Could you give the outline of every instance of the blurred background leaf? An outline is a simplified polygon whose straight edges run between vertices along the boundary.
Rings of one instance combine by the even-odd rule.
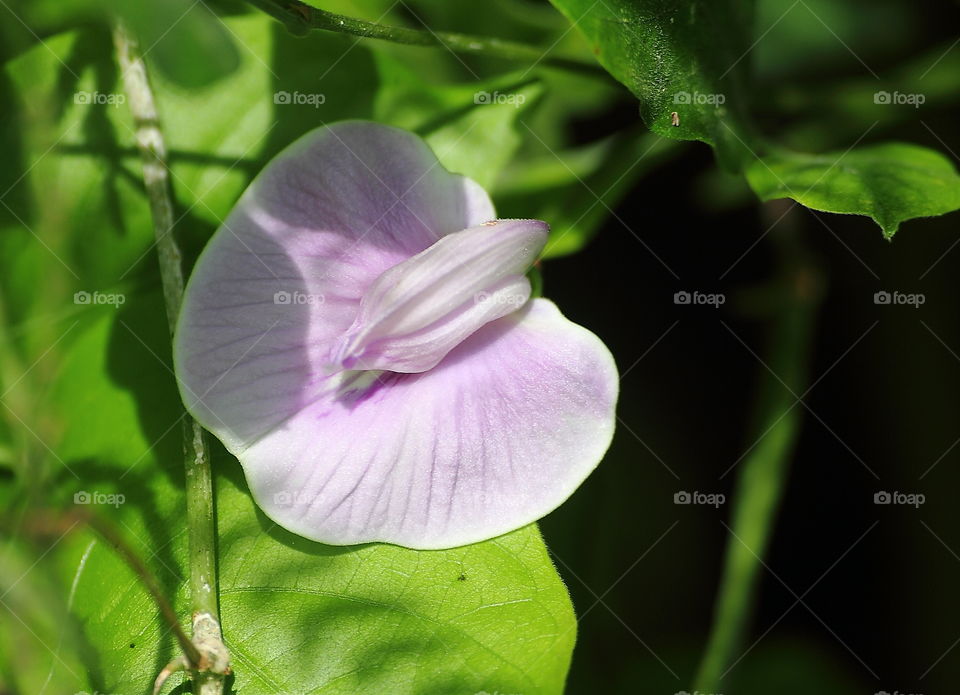
[[[199,87],[209,84],[228,75],[237,68],[240,60],[238,48],[230,34],[230,28],[202,2],[191,0],[166,0],[162,2],[144,2],[140,0],[122,0],[103,4],[104,11],[118,13],[138,36],[141,43],[152,55],[152,61],[158,71],[171,81],[186,88]]]

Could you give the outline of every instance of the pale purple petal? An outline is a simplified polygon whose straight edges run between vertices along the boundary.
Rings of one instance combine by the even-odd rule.
[[[401,130],[368,122],[344,122],[310,132],[272,160],[251,185],[202,253],[191,277],[180,316],[174,354],[182,395],[189,410],[232,450],[238,450],[267,433],[326,391],[325,370],[333,340],[343,334],[355,319],[363,294],[384,271],[420,252],[444,236],[495,218],[488,195],[473,181],[447,172],[420,138]]]
[[[529,220],[495,220],[491,201],[476,183],[445,171],[423,142],[409,133],[371,123],[347,122],[313,131],[273,160],[249,188],[199,259],[186,291],[173,354],[187,409],[239,458],[259,505],[282,526],[312,539],[339,544],[382,540],[418,548],[441,548],[486,539],[534,521],[563,502],[598,463],[612,436],[618,379],[611,355],[595,335],[566,320],[548,300],[528,301],[531,286],[524,275],[546,241],[546,224]]]
[[[306,537],[331,544],[385,541],[423,549],[449,547],[493,537],[537,520],[564,501],[600,461],[612,437],[618,378],[611,354],[595,335],[564,318],[551,302],[538,298],[510,315],[486,324],[446,356],[433,370],[418,374],[361,372],[366,383],[346,387],[338,397],[319,399],[238,455],[257,503],[280,525]]]
[[[534,220],[500,220],[486,223],[448,235],[427,249],[390,269],[374,282],[362,299],[359,313],[352,326],[339,341],[331,356],[332,362],[340,368],[382,369],[401,372],[418,372],[430,369],[468,335],[485,323],[517,309],[528,299],[530,288],[524,277],[546,242],[549,229],[545,223]]]
[[[529,299],[531,291],[530,281],[524,276],[510,276],[478,294],[470,301],[431,326],[403,335],[393,335],[369,345],[365,349],[361,358],[352,358],[345,361],[345,366],[374,370],[386,370],[404,373],[413,373],[425,371],[435,366],[452,349],[483,325],[517,310]],[[343,349],[338,345],[335,350]]]

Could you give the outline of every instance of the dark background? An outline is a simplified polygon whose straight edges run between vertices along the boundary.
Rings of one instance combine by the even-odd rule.
[[[801,407],[803,424],[762,579],[748,644],[758,641],[724,680],[726,693],[780,693],[954,693],[960,662],[957,585],[960,574],[960,535],[956,514],[960,426],[960,330],[956,279],[960,264],[958,215],[906,222],[890,244],[868,218],[817,213],[798,206],[781,225],[793,224],[826,280],[810,360],[810,383],[831,371],[803,400],[822,422]],[[618,692],[675,692],[688,687],[707,636],[725,545],[736,469],[720,478],[758,436],[748,418],[760,382],[774,378],[721,322],[764,358],[770,321],[747,315],[736,299],[743,289],[761,286],[777,272],[771,241],[779,224],[720,279],[784,209],[770,216],[745,193],[739,203],[716,207],[707,200],[718,174],[709,147],[692,144],[674,161],[644,179],[615,210],[622,221],[611,220],[584,252],[545,264],[545,292],[574,320],[596,331],[612,349],[623,373],[619,426],[610,455],[570,502],[544,521],[543,531],[580,616],[580,631],[570,679],[570,692],[590,692],[601,682]],[[943,151],[960,149],[955,109],[909,115],[893,126],[878,124],[863,142],[902,139]],[[958,8],[921,3],[929,11],[903,42],[931,46],[953,39]],[[849,55],[828,68],[807,66],[796,79],[817,90],[829,69],[839,81],[863,69]],[[724,292],[728,301],[720,309],[674,305],[674,291]],[[725,493],[728,503],[720,508],[673,505],[677,490]],[[920,508],[874,505],[875,491],[922,493],[927,501]],[[879,290],[924,294],[922,307],[875,305],[873,296]],[[596,120],[573,125],[584,138],[630,115],[629,104]],[[641,237],[680,278],[676,279],[625,227]]]

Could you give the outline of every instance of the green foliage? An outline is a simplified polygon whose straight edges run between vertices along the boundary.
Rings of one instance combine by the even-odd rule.
[[[21,486],[23,514],[38,507],[70,510],[76,492],[123,495],[122,505],[95,507],[135,546],[186,623],[188,562],[179,420],[182,409],[174,386],[150,221],[132,129],[106,30],[90,29],[54,35],[6,64],[12,85],[5,110],[23,137],[17,144],[28,175],[17,181],[2,219],[7,263],[2,278],[7,319],[18,328],[12,350],[23,366],[42,360],[32,377],[54,370],[54,388],[39,390],[29,377],[17,385],[23,401],[15,416],[31,420],[42,412],[46,426],[12,444],[34,453],[2,488],[13,499],[13,485]],[[221,610],[226,639],[234,657],[234,692],[560,693],[577,631],[572,606],[535,526],[488,542],[442,552],[420,552],[378,544],[352,548],[325,547],[285,533],[255,509],[235,460],[217,447],[215,457]],[[159,69],[152,76],[169,148],[180,240],[195,255],[263,162],[308,129],[341,118],[375,117],[420,131],[450,167],[492,185],[521,142],[517,119],[537,105],[543,87],[533,76],[493,75],[478,87],[522,97],[521,103],[475,104],[476,83],[426,87],[414,69],[336,34],[323,41],[291,41],[279,25],[264,16],[244,15],[225,20],[224,28],[241,49],[236,68],[189,90],[171,72]],[[70,609],[80,622],[63,634],[79,640],[88,657],[81,660],[66,651],[54,674],[59,692],[143,693],[178,648],[141,582],[106,543],[77,527],[41,563],[70,594]],[[0,673],[24,671],[15,682],[29,692],[48,675],[49,655],[38,646],[35,670],[12,648],[0,653]],[[123,294],[119,307],[74,305],[76,291]],[[324,95],[323,103],[277,103],[280,92]],[[59,624],[44,627],[44,642],[57,643]],[[4,627],[2,640],[9,645],[21,631]],[[36,276],[47,278],[38,292]]]
[[[259,513],[242,483],[221,481],[218,487],[221,546],[221,611],[237,671],[236,686],[241,693],[312,692],[348,693],[367,692],[416,693],[561,693],[577,627],[565,591],[551,564],[536,528],[531,526],[495,540],[446,551],[421,552],[385,545],[338,548],[323,546],[282,531]]]
[[[166,0],[162,2],[144,2],[140,0],[122,0],[118,2],[103,3],[106,13],[118,12],[136,33],[145,47],[152,48],[153,62],[164,75],[177,84],[187,88],[204,86],[224,77],[237,68],[239,61],[239,50],[231,38],[229,27],[204,4],[186,0]]]
[[[915,217],[940,215],[960,208],[960,177],[948,158],[929,149],[904,143],[885,143],[856,148],[847,152],[834,152],[821,155],[810,155],[788,152],[778,152],[754,163],[747,169],[747,177],[752,187],[762,199],[791,198],[810,208],[829,212],[868,215],[878,222],[887,238],[892,238],[902,221]]]
[[[893,143],[819,155],[788,155],[766,143],[749,120],[747,69],[755,42],[752,32],[752,3],[747,0],[672,2],[664,0],[614,0],[598,4],[585,0],[551,0],[589,39],[600,62],[638,98],[645,123],[654,132],[674,139],[703,141],[715,147],[719,161],[732,171],[746,170],[748,182],[763,200],[785,196],[819,210],[868,215],[880,225],[886,238],[891,238],[903,220],[947,213],[960,207],[960,182],[951,163],[930,149]],[[874,95],[861,95],[865,105]]]
[[[501,193],[498,197],[499,213],[506,217],[532,217],[551,221],[550,239],[543,253],[544,258],[564,256],[578,251],[611,216],[613,208],[642,176],[667,159],[677,148],[669,141],[650,134],[627,132],[598,142],[557,152],[552,151],[515,161],[501,180]]]
[[[751,40],[753,1],[749,0],[693,0],[684,4],[665,0],[614,0],[597,4],[587,0],[553,0],[554,4],[588,37],[600,63],[638,98],[644,123],[657,134],[676,139],[702,141],[716,146],[721,159],[734,169],[743,157],[742,137],[745,103],[743,95],[746,64],[742,60]],[[679,125],[674,125],[673,112],[679,116]]]

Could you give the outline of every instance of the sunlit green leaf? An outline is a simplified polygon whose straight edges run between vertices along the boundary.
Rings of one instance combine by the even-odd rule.
[[[903,143],[886,143],[856,148],[848,152],[834,152],[821,155],[809,155],[781,151],[757,161],[747,169],[747,177],[752,187],[762,199],[791,198],[810,208],[829,212],[868,215],[878,222],[887,238],[893,237],[902,221],[914,218],[940,215],[960,208],[960,178],[954,165],[948,158],[930,149]]]

